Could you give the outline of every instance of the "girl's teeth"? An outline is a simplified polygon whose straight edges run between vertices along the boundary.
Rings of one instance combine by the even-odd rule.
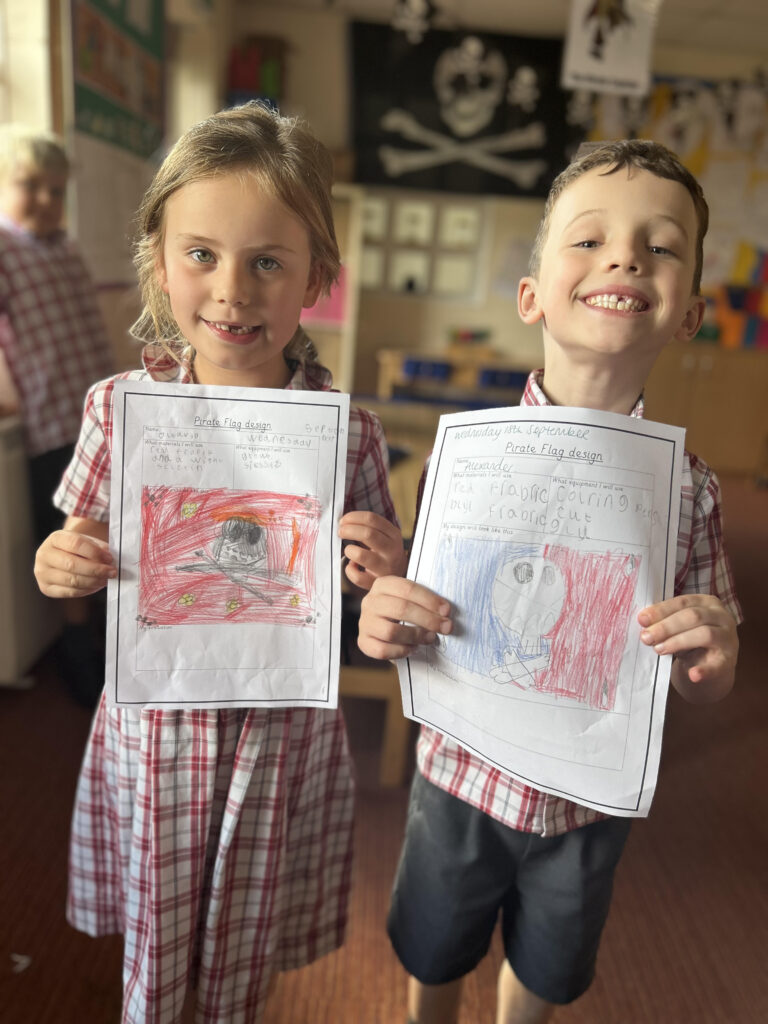
[[[244,334],[252,332],[254,328],[250,326],[236,326],[220,323],[216,323],[215,326],[219,329],[235,334]]]
[[[644,311],[647,307],[647,303],[639,299],[613,294],[602,294],[604,295],[591,296],[586,299],[586,303],[591,306],[621,311],[638,312]]]

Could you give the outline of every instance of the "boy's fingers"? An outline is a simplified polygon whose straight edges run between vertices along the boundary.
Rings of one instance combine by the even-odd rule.
[[[361,617],[361,622],[366,622],[377,620],[387,621],[390,625],[401,624],[420,627],[427,631],[448,634],[452,629],[452,621],[446,615],[433,611],[419,603],[407,600],[399,596],[379,595],[375,605],[374,615],[369,618],[369,609],[365,609],[365,602],[368,598],[364,599]],[[385,639],[392,639],[392,631],[387,629]],[[379,632],[385,627],[381,626]]]

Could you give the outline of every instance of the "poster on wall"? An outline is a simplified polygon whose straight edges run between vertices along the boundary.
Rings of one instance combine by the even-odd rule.
[[[78,131],[119,147],[142,158],[150,157],[159,147],[163,134],[163,110],[164,0],[73,0],[72,11],[75,126]]]
[[[350,47],[352,58],[352,132],[356,161],[356,180],[365,184],[481,194],[545,196],[552,179],[567,162],[568,127],[565,117],[565,94],[558,86],[562,49],[560,40],[525,38],[496,34],[430,30],[416,46],[390,26],[352,21]]]

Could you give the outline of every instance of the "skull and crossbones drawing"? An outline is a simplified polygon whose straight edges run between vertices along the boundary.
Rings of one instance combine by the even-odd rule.
[[[534,122],[525,127],[492,136],[473,137],[490,123],[499,104],[503,100],[508,76],[507,62],[497,50],[488,51],[477,37],[467,37],[458,47],[444,51],[435,63],[434,86],[442,118],[453,134],[446,135],[423,126],[414,116],[402,109],[392,109],[382,117],[381,126],[384,130],[398,134],[407,141],[420,143],[428,148],[418,150],[382,145],[378,152],[386,173],[391,177],[457,162],[467,164],[511,180],[522,189],[530,190],[548,167],[544,159],[517,160],[497,155],[519,150],[540,148],[547,142],[544,122]]]

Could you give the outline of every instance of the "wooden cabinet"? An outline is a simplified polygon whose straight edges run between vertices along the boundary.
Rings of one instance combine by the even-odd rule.
[[[342,271],[339,282],[330,300],[321,299],[312,309],[306,310],[301,323],[318,348],[320,362],[332,372],[335,387],[344,392],[351,392],[353,388],[358,312],[359,280],[361,253],[363,189],[354,185],[338,184],[333,188],[333,208],[334,224],[342,261]]]
[[[686,344],[672,344],[661,354],[650,376],[645,390],[647,418],[686,427],[686,447],[703,458],[719,473],[754,474],[765,471],[768,460],[768,351],[753,349],[728,350],[711,345],[693,342]]]

